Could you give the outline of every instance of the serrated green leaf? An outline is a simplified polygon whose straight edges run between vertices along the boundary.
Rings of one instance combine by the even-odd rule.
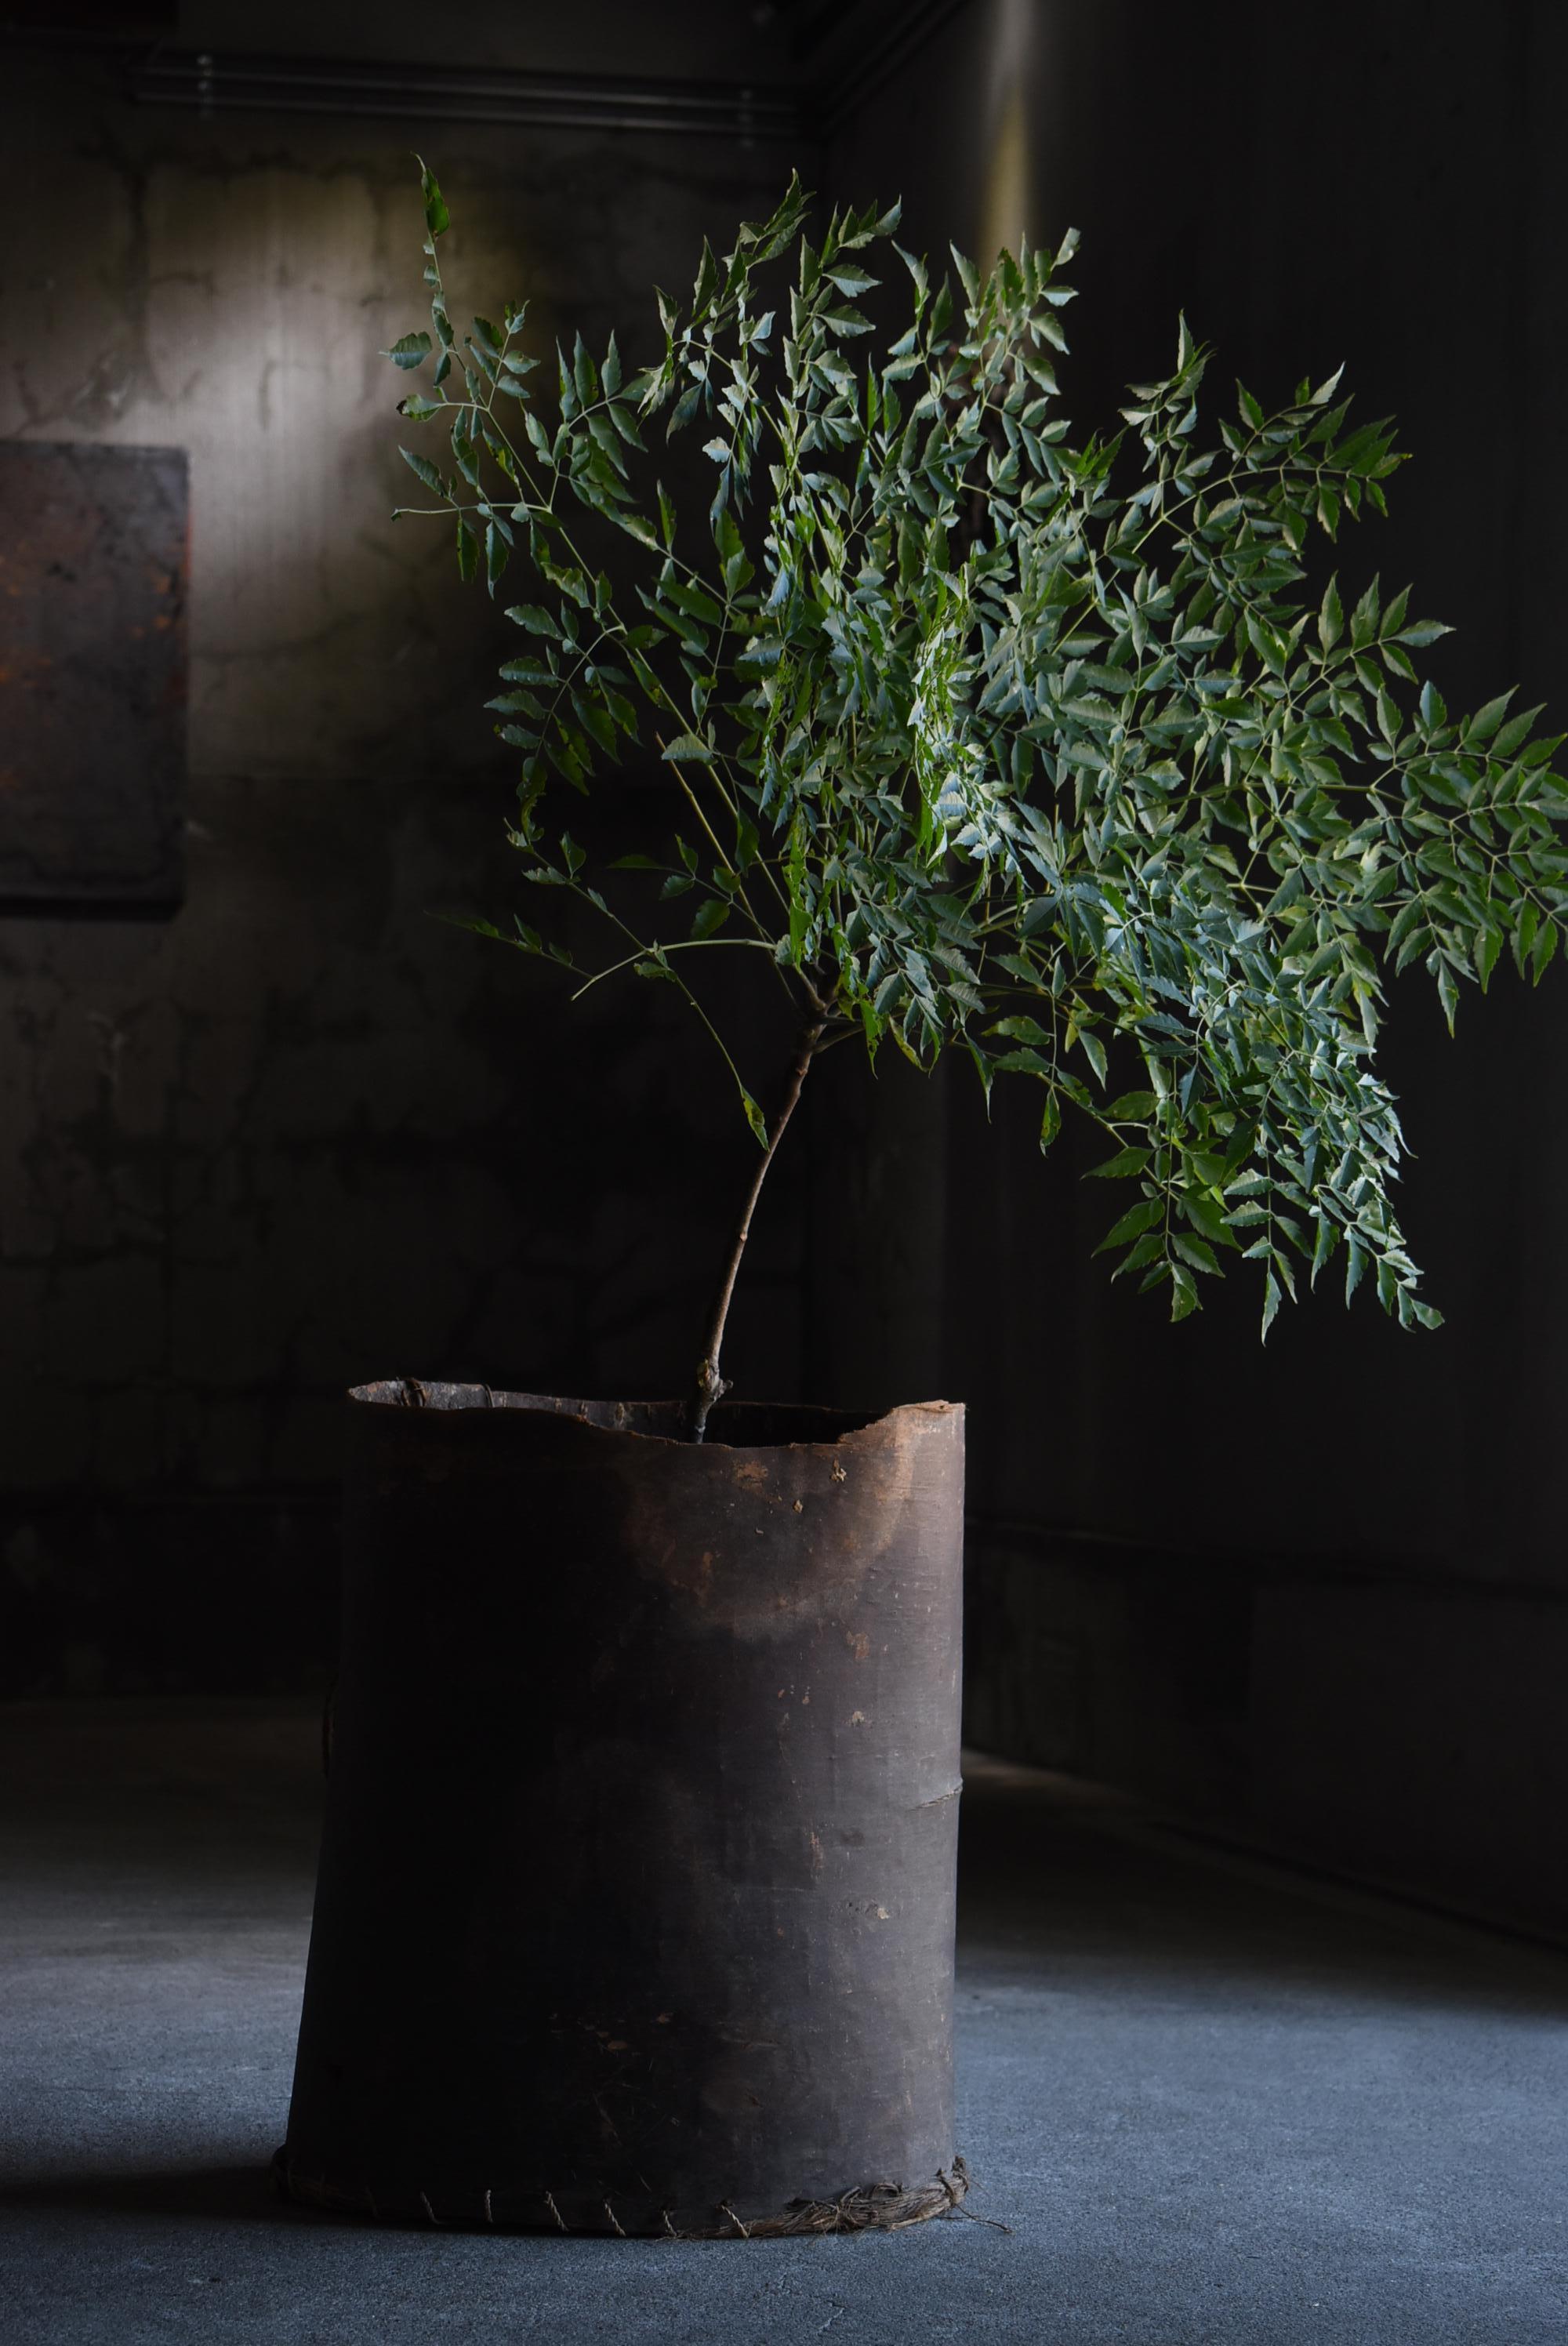
[[[1538,984],[1556,949],[1558,942],[1558,925],[1554,920],[1548,918],[1538,928],[1531,955],[1531,972],[1532,983]]]
[[[1142,1199],[1120,1218],[1095,1250],[1096,1253],[1104,1252],[1134,1239],[1164,1218],[1164,1201],[1158,1198]]]
[[[1180,1191],[1179,1200],[1182,1211],[1196,1230],[1216,1244],[1227,1245],[1233,1242],[1226,1211],[1215,1201],[1192,1189]]]
[[[1170,1240],[1173,1252],[1199,1270],[1217,1276],[1220,1275],[1220,1267],[1211,1247],[1202,1239],[1174,1232]]]
[[[1327,653],[1343,634],[1344,616],[1337,586],[1337,580],[1331,578],[1324,595],[1319,616],[1319,633],[1321,645]]]
[[[450,503],[450,496],[447,485],[434,465],[425,458],[404,447],[399,451],[418,479],[428,488]]]
[[[1504,941],[1503,932],[1499,927],[1489,925],[1478,931],[1474,940],[1474,954],[1479,980],[1484,993],[1502,952]]]
[[[1101,1084],[1105,1080],[1107,1064],[1105,1047],[1092,1032],[1085,1030],[1079,1032],[1077,1040]]]
[[[1142,1173],[1150,1162],[1151,1153],[1147,1148],[1129,1148],[1121,1150],[1112,1158],[1091,1168],[1086,1178],[1122,1178]]]
[[[562,629],[555,617],[540,606],[525,604],[509,607],[504,615],[515,624],[531,632],[561,640]]]
[[[390,359],[401,370],[405,371],[419,367],[433,348],[431,335],[422,331],[402,336],[381,354]]]
[[[415,158],[420,162],[422,190],[427,232],[433,240],[446,231],[450,225],[450,215],[434,176],[423,162],[423,158]]]
[[[1462,737],[1467,745],[1486,742],[1497,731],[1515,694],[1511,690],[1488,702],[1470,718],[1462,729]]]
[[[485,561],[487,586],[492,595],[507,565],[510,550],[504,529],[493,519],[487,524],[485,535]]]
[[[1173,1322],[1178,1322],[1200,1309],[1200,1300],[1196,1285],[1188,1270],[1181,1263],[1173,1261],[1170,1266],[1173,1291],[1170,1317]]]

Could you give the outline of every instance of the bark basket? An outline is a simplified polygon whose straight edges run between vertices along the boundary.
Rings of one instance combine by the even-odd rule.
[[[952,2137],[952,2025],[961,1640],[962,1408],[935,1402],[871,1418],[762,1406],[719,1407],[702,1446],[679,1440],[679,1405],[594,1403],[397,1380],[349,1395],[343,1639],[324,1836],[290,2119],[276,2170],[290,2198],[382,2218],[613,2233],[718,2236],[901,2225],[955,2205],[965,2188]]]

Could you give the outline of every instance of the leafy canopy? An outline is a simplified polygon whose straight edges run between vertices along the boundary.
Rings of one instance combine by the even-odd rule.
[[[1373,1061],[1386,968],[1424,964],[1451,1026],[1461,981],[1487,983],[1504,949],[1538,980],[1556,948],[1565,906],[1564,783],[1511,694],[1456,718],[1411,657],[1445,631],[1373,583],[1358,598],[1305,590],[1308,538],[1376,508],[1399,462],[1387,423],[1352,425],[1334,376],[1271,413],[1238,385],[1236,414],[1205,425],[1198,402],[1211,354],[1182,327],[1171,375],[1135,388],[1118,432],[1072,445],[1056,389],[1073,233],[1055,253],[1003,253],[986,277],[955,251],[956,288],[892,241],[898,210],[836,213],[813,243],[799,182],[721,258],[706,244],[690,301],[658,296],[663,360],[628,380],[614,339],[597,364],[578,337],[546,403],[535,397],[519,307],[456,338],[436,255],[448,210],[423,173],[432,325],[387,354],[434,381],[399,413],[443,430],[451,466],[402,452],[455,530],[462,576],[526,571],[535,599],[511,607],[523,647],[503,668],[498,731],[523,757],[514,842],[528,882],[585,899],[617,933],[606,966],[676,984],[716,1036],[760,1140],[767,1124],[687,974],[693,950],[764,952],[823,1046],[858,1033],[872,1054],[888,1038],[923,1067],[957,1045],[987,1087],[1003,1073],[1039,1086],[1044,1147],[1073,1108],[1102,1126],[1132,1198],[1102,1243],[1182,1319],[1228,1252],[1263,1267],[1263,1324],[1344,1246],[1347,1300],[1366,1273],[1401,1323],[1435,1324],[1389,1198],[1403,1149],[1396,1106]],[[624,856],[648,882],[641,920],[610,906],[576,841],[545,822],[556,783],[576,793],[631,744],[667,761],[687,811],[665,862]],[[680,526],[642,434],[702,428],[713,491],[702,527]],[[909,325],[883,349],[863,309],[875,260],[908,273]],[[634,600],[584,551],[582,509],[630,541]],[[519,918],[506,941],[570,965],[565,947]]]

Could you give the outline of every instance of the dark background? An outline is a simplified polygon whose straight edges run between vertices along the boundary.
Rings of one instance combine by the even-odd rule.
[[[1086,425],[1173,351],[1177,310],[1266,398],[1343,361],[1364,414],[1397,413],[1414,461],[1391,484],[1393,516],[1343,541],[1346,579],[1378,570],[1460,629],[1432,658],[1451,699],[1504,687],[1563,706],[1566,202],[1554,154],[1568,84],[1568,21],[1548,5],[1373,0],[1360,9],[1166,11],[1129,0],[748,5],[232,6],[12,12],[1,65],[10,229],[0,249],[0,436],[188,451],[191,505],[187,895],[168,919],[0,915],[0,1688],[13,1694],[278,1691],[320,1683],[329,1667],[339,1394],[350,1381],[406,1372],[565,1392],[653,1393],[682,1381],[750,1145],[708,1049],[662,989],[602,990],[573,1014],[523,962],[429,917],[460,903],[505,915],[514,889],[502,829],[511,782],[483,714],[496,641],[483,597],[459,590],[445,533],[387,521],[401,471],[384,344],[421,319],[414,146],[438,168],[457,223],[443,252],[459,304],[527,293],[537,327],[652,349],[651,283],[687,281],[700,241],[769,207],[792,164],[829,197],[905,199],[905,240],[933,252],[1083,230],[1069,402]],[[1411,1337],[1326,1293],[1257,1343],[1257,1297],[1241,1279],[1175,1331],[1090,1259],[1110,1210],[1067,1144],[1043,1164],[1024,1100],[984,1118],[967,1079],[830,1061],[815,1081],[752,1243],[726,1363],[748,1392],[864,1404],[944,1393],[972,1411],[970,1734],[980,1744],[1137,1787],[1217,1829],[1547,1930],[1568,1922],[1563,1700],[1568,1628],[1560,1488],[1563,984],[1556,969],[1535,995],[1503,974],[1450,1042],[1421,982],[1400,988],[1385,1050],[1413,1148],[1404,1217],[1447,1328]],[[656,834],[668,818],[657,776],[628,781],[624,812]],[[366,94],[364,66],[408,64],[406,112]],[[420,62],[469,71],[465,94],[420,95]],[[278,64],[262,92],[224,78],[260,48]],[[301,74],[334,57],[361,66],[325,93]],[[531,98],[514,74],[574,76]]]

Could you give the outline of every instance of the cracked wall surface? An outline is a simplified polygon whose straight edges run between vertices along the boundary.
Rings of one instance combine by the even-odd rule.
[[[3,103],[11,171],[34,192],[27,233],[0,255],[0,436],[186,448],[192,499],[188,901],[168,922],[0,918],[0,1401],[5,1430],[0,1681],[12,1689],[290,1682],[318,1655],[342,1387],[402,1372],[568,1391],[667,1392],[686,1376],[705,1292],[752,1146],[697,1038],[660,989],[602,990],[570,1016],[518,958],[431,916],[450,906],[505,915],[516,895],[502,830],[513,781],[483,709],[500,650],[494,613],[457,584],[447,530],[387,517],[410,481],[397,455],[400,380],[376,353],[421,320],[419,199],[408,125],[137,110],[90,62],[10,57]],[[649,341],[654,280],[682,282],[698,249],[775,192],[779,158],[740,147],[446,126],[430,137],[455,221],[443,261],[473,308],[526,294],[534,327]],[[799,1374],[799,1219],[786,1176],[759,1238],[733,1334],[735,1366],[754,1391],[793,1392]],[[667,827],[660,786],[636,783],[602,810],[647,846]]]

